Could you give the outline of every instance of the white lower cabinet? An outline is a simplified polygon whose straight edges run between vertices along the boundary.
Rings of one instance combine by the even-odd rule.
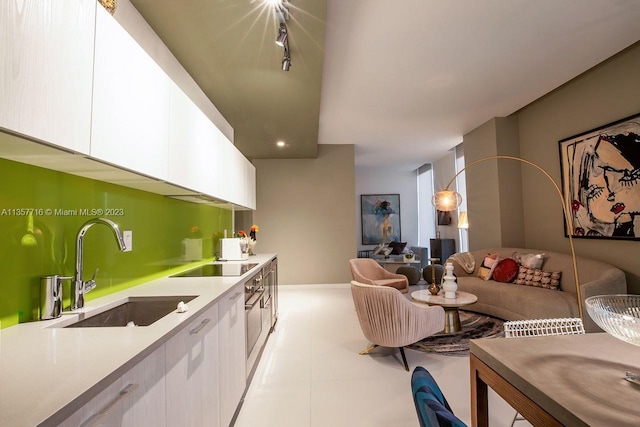
[[[64,427],[117,426],[149,426],[160,427],[168,425],[165,420],[165,350],[163,345],[105,389],[60,425]]]
[[[115,426],[175,426],[186,427],[191,426],[224,427],[229,426],[246,387],[246,359],[244,293],[244,285],[240,282],[217,303],[212,305],[159,348],[109,386],[60,425],[64,427]]]
[[[219,426],[219,384],[218,361],[218,305],[214,304],[165,344],[166,350],[166,426]]]
[[[220,383],[220,421],[222,426],[228,426],[231,422],[232,418],[246,388],[246,349],[245,326],[244,293],[244,283],[239,283],[219,301],[220,310],[219,359]]]

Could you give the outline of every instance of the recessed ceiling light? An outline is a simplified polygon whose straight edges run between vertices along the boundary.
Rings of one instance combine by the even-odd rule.
[[[279,141],[275,144],[279,147],[284,147],[286,145],[284,141]]]
[[[271,6],[277,6],[281,4],[282,2],[282,0],[263,0],[264,2],[265,3]]]

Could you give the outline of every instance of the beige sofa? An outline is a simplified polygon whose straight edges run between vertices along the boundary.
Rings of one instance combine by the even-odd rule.
[[[579,317],[571,255],[541,250],[514,248],[489,248],[470,252],[475,260],[475,269],[473,273],[468,273],[451,257],[447,262],[453,263],[458,285],[458,290],[473,293],[478,297],[477,303],[464,308],[473,311],[507,320],[519,320],[545,318]],[[488,253],[498,253],[500,258],[512,257],[513,252],[528,253],[545,253],[542,271],[561,271],[560,290],[553,290],[510,283],[502,283],[491,280],[486,281],[476,276],[481,263]],[[627,293],[626,277],[623,271],[609,264],[588,258],[577,257],[578,274],[583,302],[584,325],[587,332],[602,331],[591,319],[584,304],[584,299],[595,295]]]

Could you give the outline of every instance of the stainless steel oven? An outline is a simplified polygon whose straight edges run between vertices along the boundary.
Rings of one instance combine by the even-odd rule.
[[[247,368],[248,380],[252,377],[263,349],[268,339],[270,332],[272,332],[277,318],[277,258],[263,265],[261,272],[257,274],[245,284],[245,307],[247,331]]]
[[[265,293],[263,299],[263,323],[265,323],[271,332],[274,328],[277,318],[277,259],[274,259],[262,268],[263,282]]]
[[[247,357],[251,354],[262,331],[262,320],[261,307],[263,303],[263,298],[265,291],[263,283],[262,271],[245,283],[245,308],[246,330],[246,335]]]

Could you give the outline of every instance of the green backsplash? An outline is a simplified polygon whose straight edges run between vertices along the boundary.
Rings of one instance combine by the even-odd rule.
[[[0,320],[3,328],[20,323],[38,319],[40,277],[55,274],[73,276],[75,268],[76,235],[82,224],[91,218],[105,217],[117,223],[121,230],[133,230],[133,251],[119,252],[112,229],[97,223],[88,230],[84,239],[84,276],[87,280],[98,266],[97,288],[85,297],[89,300],[139,284],[174,267],[182,265],[182,239],[203,237],[203,258],[212,257],[212,241],[221,238],[225,229],[231,232],[233,214],[231,210],[185,202],[158,195],[7,160],[0,158],[0,257],[3,268],[0,284]],[[28,213],[20,209],[34,209],[32,217],[32,233]],[[65,294],[70,289],[65,283]]]

